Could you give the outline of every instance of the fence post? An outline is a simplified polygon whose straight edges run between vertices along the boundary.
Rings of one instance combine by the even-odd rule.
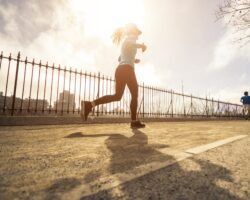
[[[193,98],[191,93],[191,118],[193,118]]]
[[[143,83],[143,93],[142,100],[143,112],[142,115],[144,119],[144,81]]]
[[[100,72],[98,72],[98,83],[97,94],[97,98],[99,98],[100,94],[99,95],[100,91]],[[99,116],[99,104],[97,107],[97,116]]]
[[[174,114],[173,113],[173,90],[171,90],[171,115],[172,119]]]
[[[13,98],[12,105],[11,116],[13,116],[15,107],[16,92],[17,85],[18,75],[19,70],[20,56],[20,52],[18,52],[17,59],[16,71],[15,80],[14,87]]]
[[[236,105],[235,104],[234,116],[232,117],[237,117],[238,106]]]
[[[214,115],[214,101],[212,97],[212,107],[211,114],[213,118]]]
[[[206,95],[206,108],[205,106],[206,114],[207,119],[208,117],[208,100]]]
[[[219,119],[220,117],[220,105],[219,100],[218,98],[217,110],[219,113]]]
[[[0,71],[1,69],[2,62],[3,56],[3,51],[1,51],[0,60]]]

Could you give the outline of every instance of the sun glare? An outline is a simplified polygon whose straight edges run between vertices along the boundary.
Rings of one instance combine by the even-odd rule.
[[[143,0],[100,0],[94,0],[90,1],[82,0],[71,0],[70,4],[77,17],[85,18],[82,20],[84,21],[85,33],[88,36],[98,37],[102,39],[105,44],[110,45],[111,41],[110,37],[115,29],[124,25],[124,24],[132,22],[137,24],[140,28],[143,26],[144,14],[144,5]]]

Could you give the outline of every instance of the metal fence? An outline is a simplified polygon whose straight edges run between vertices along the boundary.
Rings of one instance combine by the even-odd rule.
[[[113,94],[115,90],[115,79],[105,76],[99,73],[89,73],[85,71],[53,65],[55,64],[50,65],[41,61],[30,60],[21,57],[20,52],[16,57],[12,57],[12,55],[6,56],[1,51],[0,60],[0,115],[79,115],[80,111],[80,104],[81,100],[92,100],[107,94]],[[138,114],[140,118],[153,117],[167,118],[180,117],[241,117],[242,109],[241,105],[204,98],[197,97],[190,95],[179,93],[173,91],[140,84],[139,87],[138,110]],[[92,115],[109,117],[113,116],[128,117],[130,113],[130,93],[126,87],[123,97],[120,101],[97,106],[92,113]]]

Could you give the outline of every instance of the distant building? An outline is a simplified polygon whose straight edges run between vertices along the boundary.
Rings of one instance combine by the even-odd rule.
[[[16,97],[15,100],[15,112],[21,113],[20,112],[24,113],[30,112],[34,113],[35,112],[39,112],[48,110],[49,106],[49,104],[47,100],[39,99],[29,99],[27,98],[22,100],[21,98]],[[13,96],[6,96],[6,99],[5,96],[4,97],[3,92],[0,92],[0,113],[9,113],[12,109]]]
[[[71,111],[75,110],[75,98],[74,94],[70,94],[70,92],[66,90],[64,90],[59,96],[59,100],[57,100],[54,104],[54,110],[57,110],[59,112],[63,111],[64,112],[73,112]]]
[[[22,110],[37,111],[41,112],[42,111],[48,110],[49,106],[49,104],[47,100],[37,99],[38,100],[34,99],[29,99],[27,98],[23,100],[22,104],[21,106],[21,101],[18,106],[20,109],[22,105]]]

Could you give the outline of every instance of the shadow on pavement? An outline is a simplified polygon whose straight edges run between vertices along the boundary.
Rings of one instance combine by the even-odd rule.
[[[126,171],[131,170],[137,167],[154,162],[158,162],[171,161],[174,159],[173,157],[162,153],[156,150],[158,149],[170,147],[168,145],[160,144],[154,144],[152,145],[148,144],[148,138],[146,134],[139,130],[133,130],[134,135],[131,137],[126,137],[123,135],[117,134],[119,135],[112,135],[107,139],[105,140],[105,144],[112,154],[110,161],[110,165],[109,170],[110,174],[122,173],[126,173]]]
[[[57,180],[57,181],[49,187],[46,191],[46,195],[45,199],[47,200],[51,199],[55,200],[56,199],[60,199],[58,194],[62,194],[66,193],[70,191],[81,184],[81,181],[79,179],[73,178],[64,178]]]
[[[230,171],[228,169],[213,163],[208,160],[203,160],[192,158],[188,159],[198,165],[200,169],[188,171],[180,167],[179,163],[176,163],[127,182],[120,185],[114,190],[110,189],[110,190],[101,191],[93,195],[80,198],[85,199],[166,199],[171,200],[188,199],[193,200],[212,199],[238,200],[242,199],[231,194],[228,190],[218,186],[218,181],[229,182],[233,182]],[[112,154],[110,161],[109,174],[124,173],[137,167],[154,162],[160,162],[173,161],[175,160],[173,156],[162,153],[156,149],[169,147],[163,144],[152,145],[148,144],[148,138],[146,134],[139,130],[133,130],[133,137],[126,137],[121,134],[105,134],[85,135],[80,132],[72,133],[65,138],[84,137],[98,137],[109,136],[105,141],[105,144]],[[52,188],[54,192],[60,191],[65,187],[59,185],[64,183],[59,181],[50,186],[47,192],[50,193]],[[73,183],[72,187],[67,187],[65,192],[72,188],[76,187],[80,184],[76,179]],[[78,177],[76,178],[84,179],[84,177]]]
[[[111,190],[101,191],[93,195],[81,198],[83,200],[92,199],[151,199],[182,200],[243,200],[243,198],[238,197],[234,195],[228,190],[217,185],[217,183],[221,181],[226,182],[233,182],[230,171],[222,166],[214,164],[207,160],[203,160],[195,159],[191,158],[190,160],[197,163],[200,167],[200,171],[187,171],[181,168],[179,164],[177,163],[174,164],[132,180],[117,187],[119,188],[115,190],[109,189]]]

